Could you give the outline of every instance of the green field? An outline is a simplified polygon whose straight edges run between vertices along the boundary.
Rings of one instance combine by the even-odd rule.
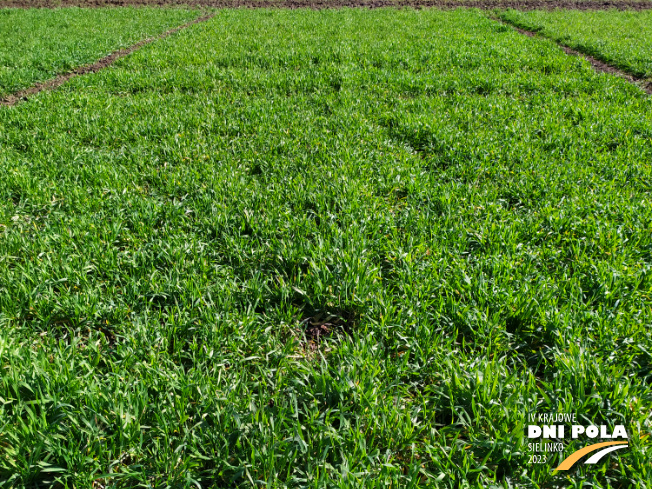
[[[131,8],[116,9],[112,8],[93,9],[64,8],[52,10],[26,9],[0,9],[0,97],[31,85],[35,82],[46,80],[81,65],[92,62],[118,49],[127,47],[144,38],[158,34],[198,16],[196,11],[179,9]]]
[[[568,46],[590,55],[637,76],[652,79],[652,10],[638,12],[628,11],[565,11],[561,10],[520,12],[515,10],[502,12],[501,17],[523,28],[537,31],[545,36],[563,43]]]
[[[14,107],[0,107],[0,474],[1,487],[30,487],[58,480],[63,487],[319,487],[356,488],[405,487],[588,487],[643,488],[652,485],[650,427],[652,322],[652,99],[620,78],[594,73],[587,61],[566,55],[551,41],[526,37],[474,10],[224,10],[211,20],[147,46],[99,73],[81,77]],[[544,465],[531,464],[524,431],[528,413],[572,412],[598,424],[626,424],[631,448],[610,454],[606,462],[553,475],[561,456]]]

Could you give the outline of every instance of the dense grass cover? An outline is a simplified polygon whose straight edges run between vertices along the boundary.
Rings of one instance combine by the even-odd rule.
[[[80,65],[92,62],[118,49],[129,46],[140,40],[165,31],[198,16],[197,12],[185,9],[126,8],[119,9],[111,8],[94,9],[63,8],[53,10],[31,9],[0,9],[0,97],[31,85],[35,82],[46,80]]]
[[[652,78],[652,11],[568,11],[562,10],[521,12],[513,9],[500,13],[503,18],[523,28],[540,32],[544,35],[620,68],[639,77]]]
[[[91,487],[91,480],[112,487],[486,487],[496,484],[505,487],[649,487],[652,477],[648,434],[652,392],[650,387],[652,224],[651,202],[652,101],[620,79],[594,73],[586,62],[566,55],[552,42],[523,36],[475,11],[341,10],[337,11],[220,11],[214,19],[144,48],[109,69],[0,112],[0,473],[9,487],[59,479],[69,487]],[[581,466],[570,474],[551,475],[551,465],[529,465],[523,430],[528,412],[576,412],[579,419],[627,424],[632,445],[598,466]]]

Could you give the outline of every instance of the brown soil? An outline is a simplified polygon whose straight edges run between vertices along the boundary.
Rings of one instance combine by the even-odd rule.
[[[648,94],[652,95],[652,81],[632,75],[589,55],[580,52],[560,43],[557,43],[564,52],[569,55],[582,57],[590,62],[595,71],[615,75],[624,79],[638,86]],[[520,33],[532,37],[536,37],[539,35],[535,32],[526,30],[513,25],[501,19],[495,18],[498,21],[511,26]]]
[[[124,57],[145,45],[168,36],[192,25],[209,19],[215,15],[211,14],[201,17],[182,25],[169,30],[155,37],[145,39],[127,48],[116,51],[92,64],[78,67],[71,72],[59,75],[52,79],[38,83],[30,87],[6,96],[0,99],[0,105],[12,106],[25,99],[44,90],[51,90],[58,87],[72,78],[77,76],[96,72],[109,66],[119,59]]]
[[[652,95],[652,81],[637,77],[618,69],[599,60],[589,55],[584,54],[563,45],[559,46],[569,55],[581,56],[588,60],[596,71],[613,74],[625,79],[628,81],[637,85],[648,94]]]
[[[320,343],[320,339],[324,337],[331,337],[337,332],[349,333],[353,325],[355,318],[355,314],[350,311],[341,311],[336,314],[319,313],[310,317],[304,318],[300,323],[304,328],[305,336],[311,349],[316,349]]]
[[[0,7],[9,7],[28,8],[32,7],[49,8],[69,6],[95,7],[118,6],[180,6],[184,5],[223,8],[306,8],[319,9],[349,7],[375,8],[384,7],[437,7],[442,8],[473,7],[485,9],[508,8],[523,10],[564,8],[584,10],[624,9],[643,10],[652,9],[652,0],[0,0]]]

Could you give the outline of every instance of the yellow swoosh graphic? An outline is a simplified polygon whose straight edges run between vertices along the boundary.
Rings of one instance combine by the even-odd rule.
[[[616,450],[622,449],[628,447],[628,445],[618,445],[616,446],[612,446],[601,450],[593,454],[589,459],[585,461],[585,464],[595,464],[599,462],[603,457],[612,452]]]
[[[579,450],[575,452],[562,461],[562,463],[554,470],[567,470],[571,468],[580,458],[587,454],[604,447],[616,445],[621,445],[628,444],[627,440],[620,442],[606,442],[590,445]]]

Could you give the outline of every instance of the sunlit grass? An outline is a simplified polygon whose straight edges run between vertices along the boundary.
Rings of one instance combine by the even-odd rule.
[[[90,63],[117,50],[181,24],[198,16],[198,11],[185,9],[135,8],[119,8],[83,9],[77,8],[43,9],[0,9],[0,97],[70,70],[80,65]]]
[[[637,76],[652,79],[652,10],[640,11],[566,11],[562,10],[521,12],[510,10],[502,13],[502,17],[524,28],[540,31],[544,35],[622,69]]]
[[[586,62],[566,55],[551,41],[527,38],[475,11],[394,10],[270,11],[220,11],[214,19],[148,46],[106,70],[0,112],[0,473],[10,487],[59,480],[71,487],[90,487],[93,480],[110,487],[454,487],[581,487],[646,487],[651,483],[649,450],[639,440],[597,467],[581,466],[566,479],[550,474],[553,465],[530,465],[522,428],[528,412],[575,412],[584,419],[625,423],[634,438],[650,429],[651,211],[652,103],[636,88],[617,78],[595,74]],[[324,335],[305,334],[323,326]]]

